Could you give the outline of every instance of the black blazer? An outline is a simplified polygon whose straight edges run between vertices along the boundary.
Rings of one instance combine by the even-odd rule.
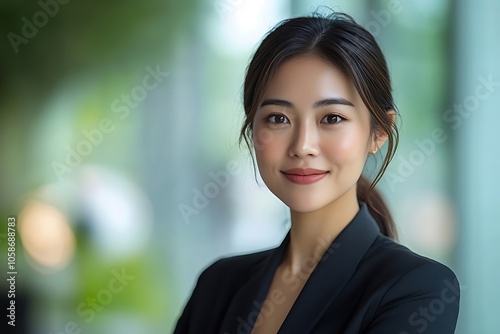
[[[454,333],[458,315],[460,292],[458,280],[449,268],[435,261],[416,254],[381,234],[377,225],[363,202],[355,217],[334,241],[324,254],[307,281],[279,330],[279,334],[330,333],[358,333],[381,334],[431,333],[440,334]],[[289,231],[279,247],[256,253],[220,259],[205,269],[199,277],[193,292],[175,328],[175,334],[189,333],[194,334],[250,334],[262,304],[267,294],[276,269],[288,244]],[[272,312],[273,304],[269,303],[263,311]]]

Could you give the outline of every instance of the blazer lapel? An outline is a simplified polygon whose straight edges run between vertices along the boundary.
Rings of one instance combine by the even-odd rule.
[[[313,327],[327,309],[330,302],[334,299],[356,270],[359,263],[379,233],[379,229],[376,223],[369,213],[365,203],[363,202],[357,215],[333,242],[325,253],[305,284],[298,297],[284,321],[279,331],[280,334],[299,333],[310,333]]]
[[[227,310],[223,320],[220,332],[221,334],[238,333],[246,333],[250,334],[259,313],[260,309],[269,289],[276,270],[281,261],[289,240],[289,231],[278,248],[272,249],[266,259],[256,267],[254,272],[235,294]]]

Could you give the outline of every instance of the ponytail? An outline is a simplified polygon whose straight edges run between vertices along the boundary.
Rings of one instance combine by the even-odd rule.
[[[371,215],[375,220],[382,234],[394,240],[397,240],[397,230],[391,214],[382,196],[379,191],[375,189],[369,181],[365,177],[361,176],[357,183],[357,193],[358,201],[365,202]]]

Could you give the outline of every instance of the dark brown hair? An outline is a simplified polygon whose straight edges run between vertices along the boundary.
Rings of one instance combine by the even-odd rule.
[[[244,139],[248,148],[252,153],[252,133],[253,119],[268,82],[281,65],[292,58],[305,55],[316,55],[337,67],[352,81],[371,115],[371,136],[388,135],[387,151],[380,169],[371,183],[362,175],[357,184],[357,192],[358,200],[367,203],[370,212],[375,219],[382,233],[391,238],[396,239],[397,235],[394,222],[386,204],[375,186],[383,175],[396,150],[399,137],[398,128],[387,112],[397,112],[393,99],[390,78],[384,55],[371,33],[355,22],[353,18],[346,14],[336,12],[327,16],[316,13],[312,15],[288,19],[281,22],[269,31],[254,54],[248,66],[244,83],[243,99],[245,118],[240,134],[239,143]],[[255,172],[255,162],[252,156]]]

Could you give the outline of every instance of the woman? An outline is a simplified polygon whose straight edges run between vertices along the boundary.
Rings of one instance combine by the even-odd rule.
[[[435,261],[418,255],[393,240],[396,236],[394,223],[386,206],[374,187],[385,171],[397,146],[396,108],[392,97],[390,79],[385,59],[372,35],[346,14],[336,13],[328,17],[316,15],[285,20],[270,31],[255,53],[248,67],[244,87],[244,106],[246,118],[241,131],[240,141],[244,139],[250,150],[253,145],[260,174],[270,190],[290,208],[292,227],[278,248],[256,253],[226,258],[216,261],[201,274],[194,290],[176,326],[175,333],[381,333],[454,333],[459,307],[459,286],[456,276],[449,268]],[[371,183],[361,176],[367,157],[374,154],[387,142],[388,147],[381,169]]]

